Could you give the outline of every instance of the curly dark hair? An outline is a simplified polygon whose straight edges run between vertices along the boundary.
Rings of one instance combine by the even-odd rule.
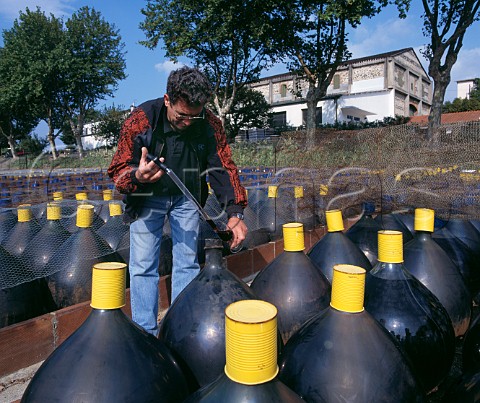
[[[212,94],[212,86],[205,74],[196,68],[185,66],[171,72],[168,78],[166,90],[171,103],[175,104],[180,98],[189,105],[192,106],[198,106],[203,105],[208,101],[209,101]]]

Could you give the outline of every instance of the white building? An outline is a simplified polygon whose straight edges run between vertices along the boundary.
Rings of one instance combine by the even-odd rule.
[[[84,128],[82,138],[82,145],[85,150],[93,150],[101,147],[105,147],[107,145],[107,141],[104,138],[98,137],[93,134],[93,130],[96,123],[89,123],[84,125]]]
[[[107,146],[107,140],[101,137],[94,135],[94,129],[97,122],[89,123],[84,125],[82,137],[82,145],[85,150],[91,150]],[[125,110],[125,119],[128,115],[128,113],[134,111],[135,105],[133,102],[129,110]]]
[[[461,80],[457,81],[457,98],[469,99],[470,97],[470,93],[474,88],[474,79],[464,79],[466,80]]]
[[[371,121],[382,120],[386,117],[424,115],[429,114],[432,95],[432,84],[412,47],[394,51],[347,61],[338,68],[324,98],[317,103],[317,124],[322,124],[346,121]],[[305,125],[307,108],[304,98],[308,89],[308,83],[304,78],[287,73],[263,78],[250,86],[262,93],[271,106],[274,114],[274,127],[287,126],[300,127]]]

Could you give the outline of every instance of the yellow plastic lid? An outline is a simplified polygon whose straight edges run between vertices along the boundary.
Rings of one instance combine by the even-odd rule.
[[[294,197],[297,198],[303,198],[304,196],[304,191],[303,186],[295,186],[294,189]]]
[[[103,192],[103,200],[105,201],[109,201],[113,199],[113,191],[110,189],[104,189]]]
[[[104,309],[106,310],[117,309],[125,306],[126,271],[126,264],[118,262],[106,262],[102,263],[98,263],[93,266],[92,279],[92,294],[91,307],[97,309]]]
[[[274,379],[278,372],[277,357],[277,310],[275,306],[265,301],[257,300],[243,300],[230,304],[225,311],[226,360],[225,373],[230,379],[241,384],[252,385],[264,383]]]
[[[268,186],[268,197],[271,198],[276,198],[277,196],[278,186],[273,185],[269,185],[271,186]]]
[[[61,217],[61,208],[60,204],[56,203],[48,203],[47,206],[47,220],[59,220]]]
[[[386,230],[378,231],[378,261],[386,263],[399,263],[403,262],[403,236],[402,232],[398,231]]]
[[[344,225],[341,211],[339,210],[327,210],[326,213],[326,220],[328,232],[334,232],[343,231],[344,229]]]
[[[77,212],[76,223],[77,227],[83,228],[87,228],[92,226],[94,213],[94,206],[92,205],[86,204],[82,204],[77,207]]]
[[[63,200],[63,192],[61,191],[57,191],[53,192],[53,199],[54,201],[58,201]]]
[[[122,207],[120,203],[111,202],[110,204],[109,202],[109,210],[110,216],[118,216],[123,214]]]
[[[86,192],[79,192],[78,194],[77,192],[75,196],[77,201],[81,201],[89,199],[88,198],[88,196]]]
[[[303,223],[288,223],[283,225],[284,247],[284,251],[294,252],[295,251],[302,251],[305,249],[304,240]]]
[[[31,204],[22,204],[17,207],[18,222],[27,222],[31,220],[32,219],[32,215]]]
[[[321,184],[320,187],[319,194],[322,196],[324,196],[328,194],[328,186],[324,184]]]
[[[334,265],[333,272],[331,298],[331,307],[343,312],[356,313],[364,311],[364,304],[365,284],[366,270],[358,266],[345,264]]]
[[[434,210],[425,208],[416,208],[414,218],[414,230],[419,231],[434,232]]]

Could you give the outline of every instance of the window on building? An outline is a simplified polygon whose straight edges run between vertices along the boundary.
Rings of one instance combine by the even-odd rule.
[[[339,74],[335,74],[333,78],[333,88],[335,89],[339,89],[340,87],[340,78]]]
[[[412,104],[410,104],[409,107],[409,116],[416,116],[418,114],[418,110],[416,106]]]
[[[272,120],[272,124],[273,128],[279,128],[286,127],[287,125],[286,112],[275,112],[277,113],[273,113]]]
[[[280,94],[282,98],[283,98],[287,96],[287,85],[285,84],[281,84],[280,90]]]
[[[321,107],[317,107],[316,110],[316,115],[315,122],[316,126],[320,126],[322,123],[322,109]],[[302,109],[302,125],[305,126],[306,126],[307,120],[307,109]]]

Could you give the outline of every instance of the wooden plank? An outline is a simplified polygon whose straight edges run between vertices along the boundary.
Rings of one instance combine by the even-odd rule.
[[[275,258],[275,243],[271,242],[267,244],[261,245],[252,250],[253,260],[252,269],[253,273],[257,273],[261,270]]]
[[[55,349],[76,330],[83,323],[90,313],[92,309],[90,306],[90,301],[88,301],[68,307],[62,309],[54,312],[55,316]]]
[[[20,369],[41,361],[45,359],[55,348],[53,332],[53,314],[47,314],[39,317],[0,329],[0,377],[10,374]]]

